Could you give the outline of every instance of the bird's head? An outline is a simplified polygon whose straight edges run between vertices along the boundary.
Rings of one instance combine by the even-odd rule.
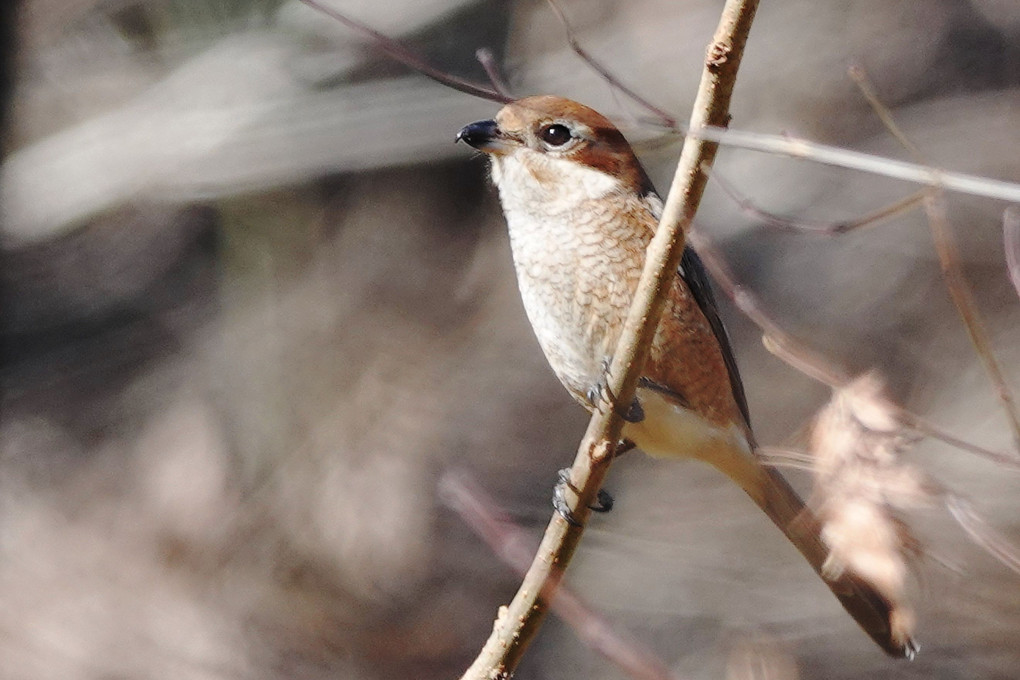
[[[573,202],[600,198],[613,194],[646,196],[652,190],[651,183],[622,133],[605,117],[589,107],[561,97],[542,95],[514,101],[500,110],[494,119],[471,123],[463,128],[455,138],[489,155],[492,161],[493,180],[498,186],[506,209],[508,200]]]

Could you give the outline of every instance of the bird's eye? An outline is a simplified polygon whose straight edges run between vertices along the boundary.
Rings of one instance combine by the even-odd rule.
[[[541,129],[540,134],[542,141],[552,147],[557,147],[562,146],[568,142],[572,136],[571,132],[565,125],[559,124],[553,124],[545,126]]]

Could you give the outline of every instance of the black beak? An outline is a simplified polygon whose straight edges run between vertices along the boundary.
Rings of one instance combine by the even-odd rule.
[[[499,128],[495,121],[491,120],[485,120],[472,123],[461,129],[456,136],[455,141],[462,141],[475,148],[484,151],[489,150],[495,147],[495,143],[500,134]]]

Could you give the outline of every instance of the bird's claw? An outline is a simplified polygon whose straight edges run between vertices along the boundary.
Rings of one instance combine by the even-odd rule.
[[[606,513],[612,510],[615,502],[613,498],[609,493],[602,489],[599,490],[596,497],[595,504],[589,506],[590,510],[597,513]]]
[[[582,526],[576,518],[567,503],[565,491],[568,488],[575,493],[579,492],[570,479],[570,468],[565,468],[558,471],[558,480],[555,486],[552,501],[553,506],[563,519],[572,526]],[[589,507],[590,511],[601,513],[609,512],[614,507],[614,500],[608,492],[600,489],[597,494],[595,503]]]
[[[607,356],[602,359],[602,369],[598,379],[589,389],[586,395],[589,403],[593,409],[601,411],[601,403],[612,404],[616,412],[625,422],[633,424],[643,421],[645,416],[638,399],[634,397],[626,411],[622,411],[617,405],[617,398],[609,384],[611,361]]]
[[[558,480],[554,487],[554,491],[552,499],[552,504],[557,512],[569,525],[577,527],[582,525],[574,516],[570,509],[566,499],[565,490],[568,488],[576,492],[570,480],[570,468],[565,468],[558,471]]]
[[[626,413],[619,413],[620,417],[625,421],[632,424],[643,422],[645,415],[643,409],[637,397],[634,397]]]

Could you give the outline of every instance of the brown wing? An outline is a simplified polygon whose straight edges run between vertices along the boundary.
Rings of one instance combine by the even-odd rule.
[[[726,366],[733,395],[748,428],[750,429],[750,417],[743,385],[729,338],[720,316],[704,265],[693,249],[687,247],[682,255],[680,274],[709,324],[718,342]]]

